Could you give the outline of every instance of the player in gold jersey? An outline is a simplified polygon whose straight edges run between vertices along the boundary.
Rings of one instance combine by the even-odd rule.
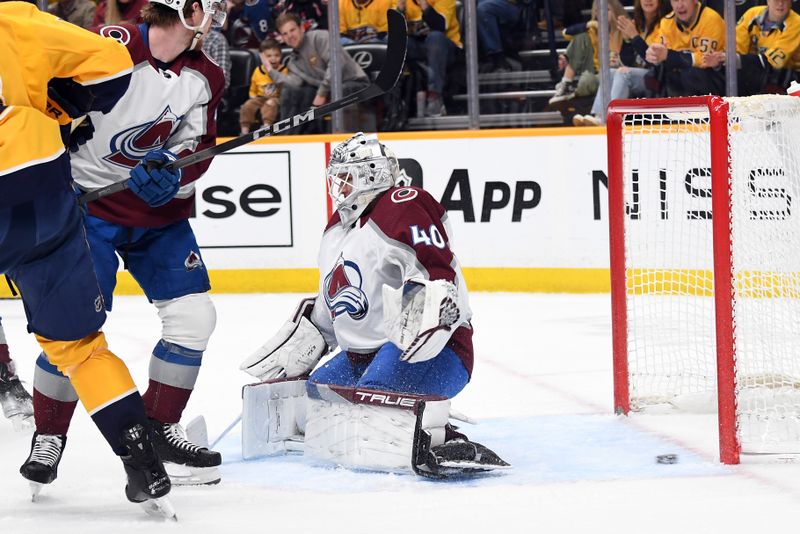
[[[792,10],[792,0],[767,0],[767,5],[753,7],[746,11],[736,25],[736,43],[739,96],[746,96],[763,93],[768,86],[785,89],[791,76],[791,71],[797,65],[795,56],[800,46],[800,16]],[[726,57],[724,53],[716,52],[705,56],[705,64],[712,66],[724,65]]]
[[[725,27],[723,19],[714,11],[698,0],[671,0],[672,12],[662,19],[659,25],[659,31],[662,37],[662,43],[654,43],[649,46],[646,53],[646,60],[651,64],[664,66],[668,96],[682,96],[708,94],[724,94],[724,72],[703,62],[704,56],[713,52],[723,52],[725,48]]]
[[[29,327],[55,367],[68,376],[82,403],[116,454],[121,457],[128,476],[126,492],[129,501],[142,502],[163,497],[170,491],[170,481],[150,442],[143,402],[125,364],[108,349],[104,335],[99,331],[105,320],[103,303],[71,181],[70,164],[57,121],[46,114],[49,85],[59,92],[59,101],[71,105],[70,113],[109,112],[128,87],[133,64],[124,46],[37,10],[33,4],[13,1],[0,3],[0,117],[0,273],[6,274],[21,292]],[[65,442],[59,437],[40,446],[42,465],[57,463],[49,451],[62,448]],[[40,484],[48,481],[36,479],[35,473],[28,478]]]

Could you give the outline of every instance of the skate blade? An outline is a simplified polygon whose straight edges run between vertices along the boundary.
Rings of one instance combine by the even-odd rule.
[[[220,470],[216,467],[199,468],[166,462],[164,462],[165,469],[170,478],[171,483],[176,486],[214,485],[219,483],[221,479]]]
[[[44,485],[40,483],[36,482],[29,481],[29,483],[31,494],[31,502],[36,502],[39,495]]]
[[[147,514],[155,517],[177,521],[177,516],[174,508],[170,500],[166,497],[162,497],[155,499],[150,499],[139,503]]]

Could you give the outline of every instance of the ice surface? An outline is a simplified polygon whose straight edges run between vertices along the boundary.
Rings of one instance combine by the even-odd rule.
[[[472,383],[454,400],[453,408],[479,420],[477,425],[462,424],[462,430],[515,465],[512,471],[467,481],[445,483],[403,475],[353,471],[310,463],[300,455],[242,462],[238,426],[217,445],[224,456],[222,484],[213,487],[175,488],[170,496],[180,518],[178,523],[158,522],[124,499],[124,472],[81,407],[77,409],[57,481],[43,490],[37,502],[32,504],[27,483],[17,472],[29,449],[30,433],[15,433],[8,422],[0,418],[0,529],[4,533],[46,532],[48,528],[77,533],[224,532],[325,532],[330,534],[361,532],[515,532],[662,533],[793,531],[800,519],[800,463],[755,464],[746,458],[741,466],[727,467],[718,464],[715,415],[637,415],[627,418],[612,416],[610,304],[608,295],[475,294],[470,296],[474,313],[476,361]],[[219,320],[184,420],[204,414],[212,441],[234,420],[241,410],[241,386],[249,381],[237,364],[277,329],[290,314],[300,295],[214,295]],[[112,349],[126,361],[140,386],[146,386],[149,354],[161,331],[155,310],[141,297],[117,297],[105,330]],[[19,373],[30,388],[38,345],[26,331],[21,302],[0,300],[0,313]],[[678,464],[656,464],[657,454],[678,454]]]

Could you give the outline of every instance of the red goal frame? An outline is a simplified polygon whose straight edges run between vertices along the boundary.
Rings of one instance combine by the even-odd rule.
[[[731,208],[728,127],[728,104],[723,98],[714,96],[616,100],[609,104],[607,119],[608,185],[613,357],[614,373],[614,411],[618,414],[628,414],[630,410],[629,388],[626,292],[626,264],[624,242],[625,203],[623,181],[623,147],[622,138],[625,118],[628,114],[688,111],[703,111],[709,114],[711,175],[712,185],[712,212],[717,373],[718,417],[720,452],[720,461],[725,464],[739,464],[740,446],[737,434],[735,385],[735,350],[733,324],[733,303],[734,292],[731,256],[730,214]]]

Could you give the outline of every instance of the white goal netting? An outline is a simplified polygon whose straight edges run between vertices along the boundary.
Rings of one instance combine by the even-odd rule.
[[[717,364],[711,162],[711,143],[727,143],[729,150],[730,229],[733,303],[733,355],[723,355],[734,364],[737,436],[743,452],[800,452],[800,209],[800,98],[780,96],[729,98],[728,135],[712,141],[709,112],[696,108],[664,111],[648,110],[625,114],[621,132],[623,189],[625,198],[624,243],[626,290],[628,383],[632,410],[655,405],[671,405],[686,409],[712,409],[716,406]]]

